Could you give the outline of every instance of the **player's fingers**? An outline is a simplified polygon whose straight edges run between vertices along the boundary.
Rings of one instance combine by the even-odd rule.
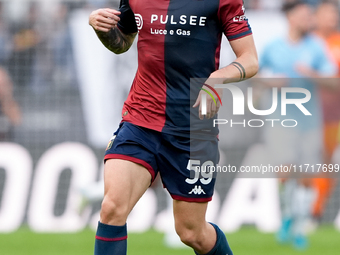
[[[92,12],[89,18],[89,25],[91,25],[94,29],[99,31],[103,31],[103,27],[105,28],[102,23],[104,23],[100,21],[100,17],[102,17],[98,14],[98,10],[93,12]]]
[[[104,10],[115,15],[119,15],[122,13],[119,11],[114,9],[106,8]]]
[[[118,21],[120,20],[119,16],[117,15],[120,15],[120,12],[112,9],[100,9],[98,12],[99,15],[105,17]]]
[[[102,17],[104,16],[99,16],[97,20],[97,21],[101,23],[106,24],[113,26],[117,24],[119,20],[115,20],[110,18]]]
[[[90,20],[90,25],[96,30],[106,32],[110,31],[110,29],[115,28],[118,22],[105,18],[102,17],[94,20]]]
[[[206,119],[210,119],[211,117],[212,105],[210,99],[209,99],[207,103],[207,108]]]
[[[206,105],[206,111],[204,116],[202,117],[208,119],[210,112],[210,104],[209,100],[207,100]]]
[[[218,106],[216,107],[216,111],[214,115],[214,116],[218,114],[220,107]]]
[[[203,120],[204,117],[202,113],[202,106],[200,103],[199,108],[199,119],[202,120]]]
[[[97,26],[98,27],[110,29],[116,26],[113,24],[102,23],[98,23]]]
[[[209,117],[209,119],[213,118],[215,115],[216,110],[216,106],[214,102],[211,102],[211,109]]]
[[[89,20],[89,24],[95,29],[101,31],[100,27],[108,28],[112,28],[116,26],[120,19],[118,16],[109,11],[105,9],[100,9],[91,13]],[[119,13],[121,12],[117,12],[115,13]]]
[[[199,106],[201,101],[201,93],[199,93],[198,97],[194,105],[193,104],[193,108],[195,108]]]
[[[212,102],[211,105],[211,112],[209,117],[211,117],[209,119],[214,117],[216,114],[216,106],[214,102]]]
[[[211,109],[210,116],[208,117],[213,118],[218,112],[219,108],[219,104],[215,104],[215,102],[211,102]]]
[[[217,115],[219,111],[221,106],[221,104],[218,100],[216,109],[216,113]]]
[[[91,24],[89,25],[92,25],[93,28],[98,31],[107,32],[111,30],[114,26],[114,25],[107,24],[99,22],[94,22]]]
[[[217,114],[218,114],[220,107],[220,103],[218,100],[216,104],[214,104],[214,113],[213,117]]]

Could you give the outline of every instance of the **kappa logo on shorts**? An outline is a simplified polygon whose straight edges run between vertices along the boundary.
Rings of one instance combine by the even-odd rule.
[[[189,194],[193,194],[197,195],[206,194],[200,185],[194,185],[196,186],[192,189],[193,190],[189,192]]]
[[[112,149],[111,148],[116,137],[116,135],[114,135],[110,140],[107,146],[106,150]]]

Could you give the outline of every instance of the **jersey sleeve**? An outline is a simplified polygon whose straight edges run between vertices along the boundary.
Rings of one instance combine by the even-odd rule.
[[[120,16],[120,20],[117,25],[120,30],[125,34],[129,34],[138,32],[137,24],[136,23],[134,14],[130,7],[129,2],[128,0],[121,0],[120,3],[119,11],[121,12]]]
[[[247,18],[245,14],[245,10],[243,0],[220,0],[219,12],[218,14],[222,29],[229,41],[235,40],[253,34]]]

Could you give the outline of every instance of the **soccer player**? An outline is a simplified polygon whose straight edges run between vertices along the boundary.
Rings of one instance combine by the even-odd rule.
[[[111,9],[100,9],[90,13],[89,22],[101,41],[108,49],[117,54],[127,52],[138,32],[138,69],[128,97],[124,104],[122,112],[122,122],[106,149],[104,177],[105,192],[96,236],[95,255],[126,255],[126,241],[127,237],[126,222],[129,213],[159,172],[164,186],[172,196],[176,231],[183,243],[193,248],[196,254],[232,255],[232,253],[224,234],[215,224],[205,222],[205,215],[208,201],[212,198],[215,180],[212,176],[191,176],[192,170],[204,164],[217,164],[219,158],[217,137],[218,131],[213,125],[213,118],[217,114],[220,104],[214,104],[212,98],[206,99],[207,115],[203,116],[201,98],[203,83],[190,84],[190,78],[207,78],[204,89],[212,89],[215,83],[245,80],[255,75],[258,69],[257,55],[250,27],[246,18],[242,0],[211,0],[207,1],[175,0],[158,1],[154,0],[121,0],[119,11]],[[226,35],[236,56],[235,62],[219,70],[219,54],[222,32]]]
[[[269,148],[271,158],[277,164],[289,165],[293,164],[300,165],[308,164],[315,166],[323,163],[322,152],[322,118],[321,107],[318,97],[318,85],[333,87],[333,84],[313,82],[312,79],[328,78],[336,75],[337,68],[328,56],[326,48],[322,41],[311,33],[313,26],[313,8],[300,0],[284,4],[283,9],[287,17],[289,27],[287,37],[277,39],[266,47],[261,57],[260,64],[261,69],[269,71],[275,76],[290,78],[283,82],[286,86],[304,88],[311,92],[311,99],[303,105],[311,112],[312,116],[304,116],[297,107],[288,108],[286,118],[298,120],[298,125],[294,128],[270,128],[264,131],[266,144]],[[306,234],[307,224],[311,219],[311,210],[316,196],[310,178],[297,180],[289,179],[283,183],[282,202],[283,206],[282,215],[282,225],[277,237],[280,242],[292,242],[297,249],[305,249],[308,245]],[[281,117],[274,114],[273,119],[277,119]],[[289,98],[299,98],[296,94]]]
[[[335,150],[339,144],[340,134],[340,85],[336,89],[330,89],[324,88],[320,90],[321,94],[321,100],[323,112],[323,119],[324,123],[323,128],[324,132],[324,155],[326,164],[332,164],[332,157]],[[316,34],[326,42],[331,56],[335,60],[340,72],[340,33],[338,29],[339,20],[339,13],[337,5],[333,2],[328,1],[323,3],[317,8],[316,17]],[[320,219],[323,213],[327,201],[335,184],[335,180],[330,178],[314,178],[314,184],[318,192],[318,196],[313,209],[313,215],[316,219]]]

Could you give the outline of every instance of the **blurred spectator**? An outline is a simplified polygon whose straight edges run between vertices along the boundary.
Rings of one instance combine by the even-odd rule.
[[[52,18],[51,26],[49,29],[54,32],[49,36],[49,45],[53,52],[53,77],[54,81],[58,87],[62,86],[71,86],[76,84],[76,79],[72,45],[72,41],[70,29],[69,24],[69,11],[70,5],[66,2],[62,2],[57,4],[55,14]]]
[[[13,88],[11,80],[5,68],[9,55],[10,49],[9,37],[7,28],[3,20],[3,4],[4,3],[0,2],[0,141],[9,140],[12,126],[20,124],[21,120],[21,113],[18,105],[13,97]]]
[[[12,126],[19,125],[21,122],[21,112],[19,107],[13,97],[13,88],[12,83],[8,74],[4,69],[0,67],[0,141],[9,140]]]
[[[303,106],[311,112],[312,116],[304,116],[298,108],[292,105],[287,107],[287,114],[284,118],[298,120],[298,125],[294,128],[286,128],[282,127],[266,129],[264,133],[266,145],[269,149],[271,158],[275,161],[275,165],[302,165],[306,164],[315,165],[322,163],[322,116],[320,103],[318,97],[317,85],[327,85],[316,81],[317,78],[330,77],[336,75],[337,69],[327,54],[326,48],[322,41],[311,33],[313,26],[313,10],[311,6],[302,1],[293,1],[285,4],[283,9],[287,16],[289,31],[286,37],[275,40],[266,47],[260,61],[261,69],[269,72],[275,77],[288,78],[270,85],[295,87],[307,89],[311,94],[311,99]],[[297,180],[291,179],[284,180],[282,186],[282,225],[277,237],[279,241],[283,243],[291,241],[297,249],[305,249],[308,244],[306,236],[307,226],[311,219],[311,210],[316,196],[311,180],[306,178]],[[271,119],[281,119],[281,115],[274,113]],[[299,94],[292,94],[289,98],[299,99]]]
[[[323,117],[324,123],[323,127],[324,131],[324,155],[326,164],[332,164],[332,157],[335,150],[339,144],[340,130],[340,85],[335,89],[331,89],[323,88],[320,90],[323,113]],[[340,70],[340,33],[338,29],[339,23],[339,14],[337,6],[333,1],[328,1],[321,4],[318,8],[316,14],[317,23],[316,26],[316,34],[324,40],[328,46],[330,54],[334,59]],[[318,178],[313,181],[318,192],[318,197],[313,209],[313,215],[316,219],[320,219],[324,211],[325,205],[335,183],[335,180],[328,178]]]
[[[40,40],[38,32],[34,28],[38,16],[37,9],[37,3],[33,2],[30,5],[29,12],[27,20],[14,24],[11,29],[12,35],[12,40],[13,50],[9,58],[8,64],[9,70],[13,79],[15,85],[24,86],[29,84],[32,80],[33,65],[34,65],[36,51]]]
[[[0,2],[0,65],[5,65],[8,59],[11,46],[10,39],[8,31],[8,26],[7,28],[6,24],[3,19],[4,19],[3,10],[3,4],[4,3]]]

